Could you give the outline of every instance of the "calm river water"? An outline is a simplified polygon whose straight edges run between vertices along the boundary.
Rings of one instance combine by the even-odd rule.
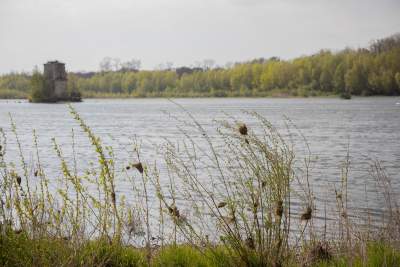
[[[175,99],[183,106],[201,123],[208,129],[215,128],[214,119],[225,118],[225,113],[240,118],[251,127],[256,123],[254,119],[244,114],[243,111],[255,111],[264,116],[283,132],[286,130],[283,117],[288,116],[308,141],[312,154],[316,159],[312,171],[312,186],[317,200],[317,208],[323,209],[324,199],[331,203],[335,184],[337,187],[341,176],[341,166],[349,149],[351,162],[349,188],[353,207],[369,207],[372,213],[379,213],[383,206],[383,199],[375,198],[376,184],[369,172],[372,160],[379,159],[392,180],[392,185],[395,192],[400,192],[400,97],[354,98],[349,101],[337,99],[242,99],[238,98],[200,99]],[[73,105],[104,143],[114,147],[118,168],[123,169],[132,156],[128,153],[132,138],[135,137],[143,143],[142,157],[146,160],[159,163],[162,178],[165,171],[162,159],[156,155],[155,145],[162,143],[167,139],[175,140],[181,137],[176,120],[171,118],[168,113],[183,119],[183,111],[166,99],[130,99],[128,100],[88,100]],[[86,136],[80,132],[79,126],[70,115],[66,104],[33,104],[22,101],[0,100],[0,125],[10,137],[8,141],[8,160],[17,162],[15,140],[10,134],[9,112],[14,118],[27,161],[33,158],[32,132],[34,128],[39,138],[39,145],[42,163],[49,174],[56,176],[60,174],[58,161],[52,145],[51,138],[55,137],[67,155],[71,150],[71,129],[75,129],[78,166],[84,166],[95,157]],[[121,182],[118,192],[128,192],[130,187]],[[299,135],[293,142],[300,147],[305,147]],[[299,148],[300,158],[305,151]],[[210,130],[211,135],[216,133]],[[365,202],[368,194],[368,203]]]

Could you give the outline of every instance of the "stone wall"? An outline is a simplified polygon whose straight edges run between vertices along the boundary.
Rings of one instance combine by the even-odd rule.
[[[66,98],[67,96],[67,81],[65,80],[56,80],[54,83],[54,95],[58,98]]]
[[[52,94],[55,98],[61,99],[65,98],[67,95],[67,75],[65,69],[65,64],[57,61],[51,61],[44,64],[44,77],[46,81],[47,86],[49,86],[49,91],[53,93]]]

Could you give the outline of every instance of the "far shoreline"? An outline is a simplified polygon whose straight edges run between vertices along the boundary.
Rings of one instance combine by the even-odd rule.
[[[161,96],[121,96],[108,96],[100,97],[102,96],[90,97],[83,97],[81,102],[77,102],[61,101],[53,103],[44,102],[40,102],[34,103],[30,102],[28,98],[0,98],[0,101],[4,102],[9,101],[21,101],[34,104],[54,104],[77,103],[81,103],[86,101],[84,100],[118,100],[149,99],[337,99],[346,101],[347,100],[357,99],[380,98],[399,98],[400,95],[395,95],[391,96],[385,95],[358,96],[354,96],[350,99],[343,99],[338,95],[326,95],[310,96],[306,97],[302,96],[262,96],[226,96],[222,97],[212,96],[173,96],[169,97]]]

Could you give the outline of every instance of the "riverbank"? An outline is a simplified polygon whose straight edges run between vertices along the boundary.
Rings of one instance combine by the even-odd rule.
[[[179,92],[171,93],[173,92],[156,92],[145,94],[140,94],[132,93],[134,94],[116,93],[106,93],[86,92],[82,93],[84,98],[100,98],[98,99],[107,98],[230,98],[228,97],[235,98],[278,98],[296,98],[319,97],[340,97],[340,95],[331,93],[316,92],[304,92],[300,94],[296,92],[287,91],[283,90],[273,90],[266,92],[256,92],[258,91],[244,93],[236,92],[225,92],[221,91],[207,92],[202,93],[196,92],[179,93]]]
[[[28,99],[29,95],[28,93],[19,91],[17,90],[6,89],[2,89],[1,91],[0,89],[0,99]]]
[[[199,94],[201,93],[181,94],[175,94],[161,93],[153,94],[141,95],[118,93],[99,93],[89,92],[83,93],[83,100],[86,99],[130,99],[153,98],[311,98],[315,97],[334,98],[340,98],[340,94],[335,94],[313,93],[301,95],[285,93],[278,90],[266,93],[250,94],[221,94],[217,93],[213,94],[207,93]],[[9,100],[16,99],[20,100],[29,98],[29,94],[14,90],[4,91],[0,90],[0,99],[7,99]]]

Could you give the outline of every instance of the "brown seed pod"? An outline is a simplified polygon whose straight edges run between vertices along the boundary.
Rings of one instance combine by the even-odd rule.
[[[21,186],[21,182],[22,180],[20,176],[16,176],[16,180],[19,186],[20,184]]]
[[[14,230],[14,233],[17,234],[17,235],[22,233],[24,231],[22,229],[21,229]]]
[[[171,206],[173,207],[168,207],[168,209],[171,215],[173,215],[173,216],[178,218],[180,217],[180,213],[176,206]]]
[[[256,210],[259,206],[260,205],[258,197],[257,197],[254,202],[253,205],[253,206]]]
[[[280,200],[279,200],[276,205],[275,212],[276,216],[281,217],[282,217],[283,211],[283,202]]]
[[[307,221],[311,219],[312,215],[312,211],[311,207],[307,207],[307,209],[301,216],[301,220],[303,220]]]
[[[228,204],[225,202],[221,202],[218,204],[218,208],[222,208],[226,206]]]
[[[175,207],[174,206],[173,212],[174,216],[179,218],[180,217],[180,213],[178,209]]]
[[[138,162],[140,163],[136,163],[132,164],[132,167],[136,168],[140,173],[144,173],[142,172],[144,171],[142,163]]]
[[[251,249],[255,249],[255,246],[254,241],[252,237],[248,237],[245,241],[247,247],[249,247]]]
[[[236,220],[235,217],[227,216],[223,216],[221,217],[226,224],[231,224],[235,223]]]
[[[248,133],[248,129],[246,125],[244,124],[243,124],[239,126],[239,130],[238,128],[240,134],[243,135],[247,135]]]
[[[329,260],[333,257],[332,256],[331,252],[327,244],[318,243],[313,247],[311,249],[307,254],[305,258],[306,258],[308,262],[317,262],[322,260],[327,261],[325,260]]]

